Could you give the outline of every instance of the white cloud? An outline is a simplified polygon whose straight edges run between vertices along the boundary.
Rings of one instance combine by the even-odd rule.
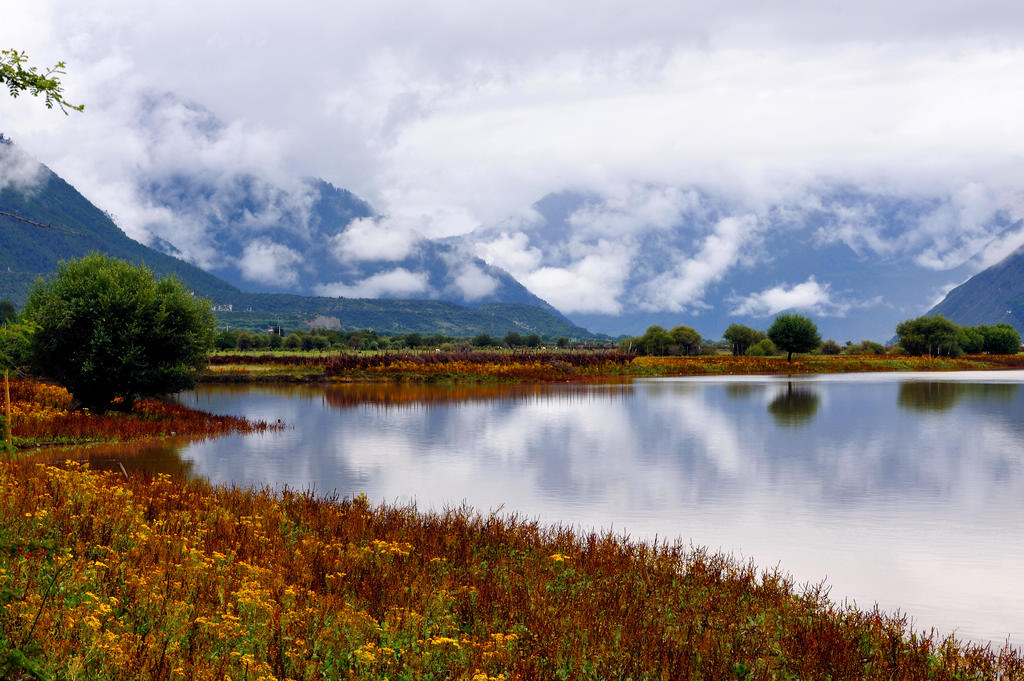
[[[491,295],[499,286],[499,281],[485,272],[477,265],[470,263],[455,272],[454,284],[464,300],[472,302]]]
[[[613,238],[650,230],[664,230],[679,226],[681,219],[685,213],[698,207],[701,199],[695,191],[671,186],[643,187],[627,186],[624,191],[620,189],[610,196],[606,196],[599,202],[589,202],[569,216],[568,221],[577,236],[584,238],[591,235]]]
[[[649,310],[667,310],[676,312],[703,307],[703,298],[708,286],[722,279],[728,271],[740,261],[743,248],[755,243],[757,239],[758,222],[756,216],[748,215],[740,217],[727,217],[718,222],[711,233],[705,238],[699,252],[690,257],[680,256],[674,268],[655,277],[648,283],[640,307]]]
[[[331,238],[329,246],[332,253],[340,262],[363,261],[399,261],[408,257],[421,237],[415,231],[386,218],[359,218],[351,222],[344,231]]]
[[[281,244],[276,243],[268,239],[261,238],[247,245],[237,263],[243,277],[247,280],[271,285],[278,287],[296,284],[298,278],[296,267],[302,260],[301,256],[295,251]]]
[[[543,255],[539,249],[529,245],[529,236],[522,232],[501,232],[497,237],[490,240],[474,239],[475,254],[489,264],[504,269],[517,278],[523,277],[538,268],[543,260]]]
[[[629,249],[615,243],[602,241],[590,253],[568,265],[559,267],[551,266],[542,267],[527,274],[522,280],[527,288],[563,312],[618,314],[623,310],[622,296],[626,279],[629,275],[633,255]]]
[[[373,298],[385,296],[407,296],[424,293],[428,290],[428,278],[425,273],[415,272],[400,267],[376,274],[353,284],[346,284],[339,282],[315,286],[317,295],[331,297],[366,298]]]
[[[0,41],[29,50],[36,64],[68,60],[67,95],[87,112],[65,118],[29,98],[0,97],[0,113],[7,133],[116,217],[128,234],[145,241],[163,236],[200,265],[211,266],[226,257],[211,246],[206,232],[233,197],[229,177],[252,172],[286,191],[244,222],[248,229],[272,225],[282,213],[304,210],[306,198],[293,178],[318,175],[365,197],[399,229],[378,233],[362,222],[332,243],[351,260],[393,258],[413,247],[413,231],[426,237],[469,234],[518,214],[547,193],[573,189],[599,197],[567,219],[570,234],[546,242],[519,223],[481,234],[475,252],[521,279],[543,297],[567,301],[567,309],[613,311],[628,306],[676,311],[699,308],[707,291],[753,251],[728,233],[729,221],[759,215],[758,231],[779,227],[764,218],[771,207],[811,208],[822,182],[890,195],[946,197],[932,213],[897,229],[869,211],[840,210],[818,239],[930,268],[979,267],[1024,240],[1024,233],[992,225],[994,215],[1021,218],[1024,138],[1017,134],[1024,112],[1024,6],[994,0],[887,3],[865,0],[838,12],[802,1],[699,3],[652,0],[640,12],[622,3],[526,2],[501,7],[502,22],[494,22],[496,5],[443,0],[417,5],[389,0],[340,4],[314,0],[288,5],[221,0],[204,5],[201,22],[188,3],[41,0],[5,9]],[[712,217],[720,229],[693,248],[666,241],[660,247],[675,264],[659,273],[638,244],[653,232],[671,232],[699,206],[693,189],[720,197],[728,209]],[[177,172],[199,177],[216,189],[208,202],[172,214],[139,191],[138,182],[163,181]],[[149,96],[156,89],[205,104],[226,122],[219,127],[181,101]],[[635,296],[618,267],[646,270]]]
[[[24,192],[34,190],[44,178],[43,167],[39,162],[12,144],[0,143],[0,189],[10,186],[19,191]]]
[[[854,307],[869,307],[883,303],[880,298],[867,301],[842,301],[834,299],[828,283],[821,284],[812,276],[805,281],[794,285],[782,284],[742,298],[733,298],[732,314],[759,317],[767,317],[789,310],[797,310],[826,316],[843,317]]]

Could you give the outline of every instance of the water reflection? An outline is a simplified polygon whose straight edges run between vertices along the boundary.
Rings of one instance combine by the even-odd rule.
[[[183,452],[189,444],[199,441],[195,439],[171,439],[162,441],[109,444],[102,444],[75,448],[61,447],[41,451],[33,456],[33,461],[58,465],[69,459],[80,462],[87,462],[91,468],[99,470],[122,471],[129,472],[144,471],[152,475],[165,474],[177,479],[190,479],[197,476],[195,461],[184,457]]]
[[[730,399],[739,400],[750,398],[762,393],[765,389],[765,385],[756,383],[734,382],[725,384],[725,393]]]
[[[778,425],[784,427],[797,427],[805,425],[813,419],[819,408],[821,399],[816,390],[808,385],[800,385],[794,389],[793,381],[788,381],[786,387],[777,393],[768,406],[768,410],[774,418]]]
[[[281,387],[207,386],[182,398],[190,406],[266,420],[281,419],[293,427],[283,432],[224,438],[185,445],[178,456],[171,447],[138,453],[138,465],[235,484],[284,486],[347,495],[364,492],[375,501],[414,501],[423,509],[467,503],[484,512],[499,507],[541,520],[628,531],[633,537],[678,537],[790,570],[800,582],[828,578],[835,596],[909,611],[922,624],[985,639],[1024,641],[1024,594],[1015,589],[1014,575],[1024,573],[1024,399],[1019,390],[1022,374],[990,374],[982,378],[990,383],[933,388],[908,376],[656,380],[617,385],[479,386],[443,387],[393,384]]]
[[[897,401],[900,407],[911,410],[926,411],[949,411],[961,400],[969,397],[971,401],[976,403],[993,402],[1010,402],[1016,398],[1020,387],[1018,384],[995,384],[987,383],[975,384],[959,382],[913,381],[900,384]]]

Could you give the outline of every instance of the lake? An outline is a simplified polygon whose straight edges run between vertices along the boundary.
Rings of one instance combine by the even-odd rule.
[[[306,489],[349,496],[363,491],[374,502],[415,503],[422,511],[465,503],[482,512],[498,511],[588,529],[612,530],[639,539],[669,538],[720,550],[768,569],[777,565],[803,583],[827,579],[833,600],[909,613],[917,626],[977,640],[1023,644],[1024,636],[1024,514],[1024,371],[941,374],[868,374],[833,376],[652,379],[619,384],[455,387],[375,385],[297,386],[206,386],[180,397],[187,406],[290,424],[284,432],[220,438],[182,446],[152,445],[123,463],[226,483]]]

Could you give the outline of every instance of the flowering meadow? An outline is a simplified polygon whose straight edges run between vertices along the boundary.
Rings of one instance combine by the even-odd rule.
[[[525,679],[1024,679],[1024,662],[1018,652],[981,647],[913,632],[902,617],[831,604],[823,587],[798,588],[776,569],[764,572],[719,555],[678,545],[650,545],[607,534],[587,534],[507,516],[476,514],[463,508],[424,514],[411,507],[371,506],[365,498],[321,499],[306,493],[255,491],[154,477],[101,473],[70,461],[59,467],[22,462],[0,464],[0,678],[150,680],[460,679],[482,681]]]
[[[125,441],[167,436],[189,437],[222,435],[234,432],[244,433],[264,431],[282,427],[281,425],[250,421],[239,417],[216,415],[188,408],[178,404],[154,400],[137,400],[132,413],[110,412],[103,414],[92,414],[85,410],[72,410],[72,396],[65,388],[29,380],[10,381],[12,434],[15,444],[23,447],[72,443]]]

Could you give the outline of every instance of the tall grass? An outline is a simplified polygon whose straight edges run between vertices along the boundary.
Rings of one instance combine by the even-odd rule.
[[[613,535],[579,533],[514,517],[482,516],[463,508],[424,514],[411,507],[371,507],[365,499],[319,499],[307,494],[251,491],[155,478],[102,474],[71,463],[64,467],[0,464],[0,676],[7,678],[119,679],[544,679],[1024,679],[1021,655],[913,632],[904,617],[834,605],[822,587],[798,588],[779,570],[764,572],[703,550],[676,545],[635,543]]]

